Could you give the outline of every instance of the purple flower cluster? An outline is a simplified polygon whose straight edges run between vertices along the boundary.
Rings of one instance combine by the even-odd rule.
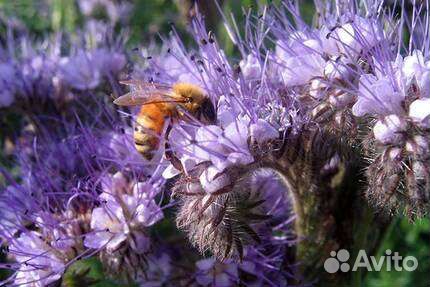
[[[11,184],[2,193],[0,235],[3,243],[8,245],[8,257],[13,262],[1,264],[3,268],[9,269],[16,272],[6,281],[12,284],[34,284],[34,286],[43,286],[60,280],[66,269],[76,261],[90,257],[99,252],[122,258],[121,252],[127,247],[144,257],[149,251],[150,243],[148,229],[163,218],[163,214],[156,198],[159,194],[161,181],[147,175],[148,170],[142,167],[143,159],[123,153],[119,147],[123,148],[132,146],[132,137],[124,133],[114,132],[121,124],[97,126],[84,123],[89,126],[73,127],[76,123],[61,122],[59,128],[65,128],[62,132],[40,130],[38,135],[29,143],[23,142],[16,151],[22,177],[21,183],[17,183],[9,173],[3,172]],[[103,116],[114,116],[109,113]]]
[[[102,206],[94,208],[92,211],[90,227],[94,233],[85,236],[84,245],[89,248],[99,249],[105,246],[108,253],[114,253],[125,241],[129,241],[134,252],[139,253],[145,253],[149,248],[149,240],[142,229],[142,227],[149,227],[164,217],[160,208],[153,199],[158,193],[148,182],[136,183],[132,186],[129,184],[123,174],[119,172],[102,181],[102,187],[103,191],[98,197],[98,201],[102,202]],[[127,192],[133,192],[128,195]]]
[[[2,90],[0,98],[0,107],[7,107],[13,104],[19,108],[24,108],[30,111],[36,108],[45,107],[43,111],[34,111],[35,114],[52,112],[49,107],[51,102],[58,108],[63,108],[64,104],[69,104],[71,100],[77,97],[80,91],[93,91],[97,89],[103,91],[105,83],[109,83],[104,92],[117,92],[117,78],[123,70],[126,64],[126,58],[120,41],[113,41],[113,44],[107,45],[110,33],[108,28],[94,29],[88,24],[86,31],[81,35],[82,41],[71,40],[64,36],[58,35],[49,40],[34,43],[25,35],[10,39],[5,47],[0,47],[2,55],[0,59],[1,78],[0,83]],[[11,36],[14,32],[13,28],[9,28]],[[39,103],[33,106],[35,102]]]
[[[180,157],[181,162],[187,171],[192,169],[201,162],[211,163],[202,173],[199,178],[200,184],[206,192],[212,193],[232,183],[227,174],[223,173],[228,167],[236,165],[245,165],[255,162],[248,145],[248,138],[252,137],[262,142],[277,138],[279,134],[277,130],[267,122],[261,119],[255,123],[251,123],[250,117],[245,114],[235,114],[234,110],[229,108],[230,106],[227,99],[223,96],[219,99],[218,108],[218,119],[219,125],[213,125],[198,127],[193,129],[193,127],[179,127],[172,131],[171,136],[178,140],[171,147]],[[171,164],[164,172],[165,179],[180,173]]]

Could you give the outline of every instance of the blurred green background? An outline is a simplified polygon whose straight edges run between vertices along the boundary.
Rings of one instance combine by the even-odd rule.
[[[128,33],[127,47],[131,49],[144,45],[150,41],[159,39],[157,34],[168,35],[172,22],[185,38],[185,42],[190,42],[186,35],[187,12],[191,1],[181,0],[145,0],[123,1],[97,0],[35,0],[0,0],[0,39],[5,40],[6,23],[12,24],[30,35],[35,39],[42,38],[53,32],[63,31],[76,32],[83,28],[88,22],[93,20],[113,23],[116,31],[126,29]],[[429,274],[430,270],[430,223],[428,219],[422,220],[412,224],[405,219],[398,218],[392,225],[378,253],[382,256],[387,248],[398,252],[404,256],[415,256],[420,264],[415,272],[401,272],[393,271],[369,272],[361,286],[390,287],[414,286],[419,287],[430,286]],[[204,1],[210,29],[214,31],[222,44],[227,54],[231,56],[235,54],[235,49],[229,40],[222,23],[216,22],[221,19],[215,6],[209,1]],[[218,1],[223,3],[222,8],[228,16],[231,10],[238,24],[243,20],[242,7],[258,7],[274,1],[238,0],[230,1]],[[311,22],[314,13],[312,1],[302,1],[301,9],[306,21]],[[92,271],[95,278],[104,277],[99,267],[93,264]],[[97,284],[99,286],[115,286],[104,282]],[[90,261],[82,264],[91,264]]]

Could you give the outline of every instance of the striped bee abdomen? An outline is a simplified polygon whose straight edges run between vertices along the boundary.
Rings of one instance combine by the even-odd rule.
[[[134,130],[134,137],[135,147],[138,152],[144,157],[148,160],[152,159],[159,146],[160,138],[163,129],[165,118],[165,112],[162,111],[164,107],[160,104],[149,104],[142,106],[137,118]]]

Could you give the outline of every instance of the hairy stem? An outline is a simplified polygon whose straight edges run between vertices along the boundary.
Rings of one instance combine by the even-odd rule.
[[[387,223],[376,217],[362,195],[362,185],[364,181],[361,163],[344,155],[344,148],[340,146],[328,136],[316,130],[306,130],[288,142],[282,156],[277,155],[265,161],[264,165],[277,171],[283,179],[288,189],[296,217],[295,226],[295,231],[298,241],[295,247],[295,261],[298,265],[298,284],[314,282],[318,282],[318,286],[349,286],[353,283],[359,285],[364,274],[357,272],[338,272],[331,274],[325,271],[324,266],[325,259],[330,258],[330,252],[342,249],[348,250],[351,256],[349,262],[351,267],[355,257],[360,249],[364,249],[370,255],[374,252],[380,242]],[[332,167],[325,167],[334,158],[340,158]]]

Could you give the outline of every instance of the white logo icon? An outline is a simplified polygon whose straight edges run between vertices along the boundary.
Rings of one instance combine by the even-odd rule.
[[[327,259],[324,263],[324,269],[329,273],[334,273],[338,271],[339,269],[343,272],[347,272],[350,270],[350,266],[347,262],[350,257],[349,253],[346,249],[342,249],[337,252],[335,251],[331,251],[330,254],[331,257]]]
[[[339,271],[344,272],[355,271],[359,268],[365,268],[369,271],[380,271],[384,265],[386,270],[391,271],[393,267],[395,271],[400,271],[405,270],[409,272],[416,270],[418,266],[418,260],[412,256],[401,257],[398,252],[393,252],[387,248],[385,254],[377,258],[373,256],[368,257],[365,250],[359,250],[352,268],[348,262],[351,254],[345,249],[340,249],[339,251],[330,251],[330,258],[327,258],[324,263],[324,269],[329,273],[335,273]]]

